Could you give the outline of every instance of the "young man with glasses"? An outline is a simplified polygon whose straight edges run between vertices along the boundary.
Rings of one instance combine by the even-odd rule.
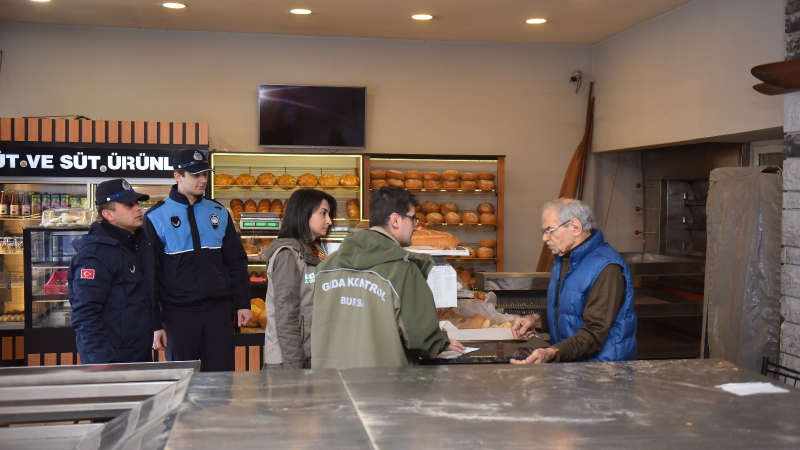
[[[586,204],[578,200],[564,198],[546,203],[542,210],[542,239],[555,257],[547,297],[547,319],[552,346],[535,350],[525,361],[510,361],[520,364],[566,361],[615,361],[636,359],[636,337],[637,319],[633,309],[634,297],[630,270],[621,255],[605,242],[602,232],[595,228],[591,210]],[[524,338],[532,328],[541,328],[541,319],[538,313],[515,319],[511,329],[516,338]]]
[[[169,197],[153,206],[145,216],[144,231],[153,247],[153,257],[148,266],[149,273],[154,273],[155,293],[153,349],[164,350],[169,361],[201,360],[201,371],[234,371],[233,316],[240,327],[250,322],[250,282],[247,267],[247,257],[228,211],[219,203],[203,196],[212,169],[202,152],[195,150],[184,150],[177,153],[173,159],[175,185],[171,189]]]
[[[143,362],[152,362],[152,302],[141,262],[144,258],[139,255],[147,248],[142,239],[142,209],[138,202],[149,199],[148,195],[137,193],[125,179],[113,179],[99,184],[96,190],[96,204],[98,221],[92,224],[87,234],[72,243],[77,253],[71,260],[68,275],[68,298],[72,307],[72,324],[76,332],[76,343],[82,364],[97,364]]]
[[[403,247],[409,246],[418,221],[415,216],[416,198],[403,188],[388,186],[375,191],[370,200],[370,229],[357,232],[345,238],[338,250],[330,255],[318,266],[316,274],[311,339],[312,369],[335,368],[401,366],[415,364],[420,358],[431,359],[446,349],[464,353],[464,346],[457,341],[448,339],[447,333],[439,329],[433,296],[425,279],[434,264],[429,256],[407,252]]]

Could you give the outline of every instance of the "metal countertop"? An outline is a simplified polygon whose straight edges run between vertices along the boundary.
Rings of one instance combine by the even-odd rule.
[[[168,438],[167,449],[227,448],[382,449],[451,448],[469,449],[507,448],[616,448],[679,449],[800,448],[800,391],[718,359],[605,363],[565,363],[530,366],[492,365],[470,365],[334,370],[231,373],[202,373],[193,376]],[[715,387],[726,382],[769,381],[790,390],[787,394],[736,396]]]

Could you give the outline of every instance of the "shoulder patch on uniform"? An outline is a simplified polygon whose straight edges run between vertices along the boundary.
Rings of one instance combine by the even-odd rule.
[[[95,274],[95,270],[93,269],[81,269],[80,276],[83,279],[94,279]]]

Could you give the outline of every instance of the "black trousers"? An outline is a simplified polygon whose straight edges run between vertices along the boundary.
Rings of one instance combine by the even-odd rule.
[[[232,313],[233,306],[231,302],[225,302],[207,311],[162,310],[162,320],[168,343],[165,354],[168,361],[176,361],[201,360],[201,372],[224,371],[233,371],[235,367]]]

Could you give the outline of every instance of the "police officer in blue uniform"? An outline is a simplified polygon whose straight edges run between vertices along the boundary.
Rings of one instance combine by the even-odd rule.
[[[234,304],[236,309],[236,323],[241,327],[251,320],[249,275],[247,269],[247,257],[228,211],[219,203],[203,196],[212,170],[203,152],[192,150],[185,150],[177,153],[173,159],[175,185],[171,189],[169,197],[153,206],[145,215],[144,233],[153,245],[152,259],[148,262],[148,273],[154,273],[155,290],[153,348],[164,351],[168,361],[201,360],[201,371],[234,371],[234,323],[232,319]]]
[[[148,195],[136,193],[125,179],[113,179],[100,184],[96,191],[96,204],[99,221],[92,224],[87,235],[73,242],[76,254],[71,261],[68,274],[68,298],[72,307],[72,324],[76,331],[76,343],[82,364],[97,364],[152,361],[151,339],[153,326],[152,299],[149,294],[140,256],[146,245],[142,240],[142,209],[137,202],[149,199]]]

